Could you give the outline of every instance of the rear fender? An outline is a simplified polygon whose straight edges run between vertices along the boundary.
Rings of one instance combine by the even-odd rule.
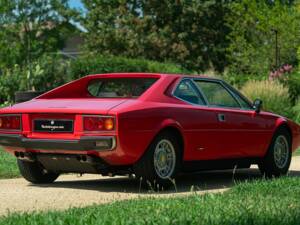
[[[172,119],[166,119],[163,121],[162,122],[157,129],[157,131],[155,137],[162,131],[165,129],[170,128],[174,128],[178,130],[181,135],[181,136],[183,140],[183,147],[185,150],[185,146],[186,140],[185,142],[185,137],[182,126],[176,121]]]
[[[175,128],[180,134],[182,138],[183,151],[186,147],[186,144],[185,135],[184,135],[182,126],[176,121],[172,119],[166,119],[162,121],[156,128],[153,136],[150,140],[147,147],[144,151],[139,158],[140,159],[145,153],[150,145],[157,136],[163,131],[169,128]]]

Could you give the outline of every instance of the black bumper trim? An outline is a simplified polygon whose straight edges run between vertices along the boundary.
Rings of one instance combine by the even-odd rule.
[[[0,145],[4,146],[17,147],[28,149],[52,150],[76,150],[80,151],[93,150],[99,151],[104,150],[113,150],[116,146],[116,141],[114,136],[84,136],[77,140],[72,140],[50,139],[34,139],[26,138],[22,135],[10,134],[0,134]],[[106,143],[108,147],[99,145],[98,142]]]

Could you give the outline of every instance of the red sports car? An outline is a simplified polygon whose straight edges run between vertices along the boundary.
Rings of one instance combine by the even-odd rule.
[[[155,185],[166,186],[180,172],[214,169],[247,168],[252,164],[258,164],[261,172],[269,177],[284,175],[289,169],[292,153],[300,144],[300,127],[286,118],[272,113],[261,111],[262,102],[258,99],[252,104],[240,93],[222,80],[199,76],[169,75],[163,74],[122,73],[118,74],[104,74],[87,76],[54,89],[32,100],[1,109],[0,114],[0,144],[10,153],[16,156],[20,171],[24,178],[33,183],[51,183],[62,173],[92,173],[106,175],[118,175],[133,174],[142,181]]]

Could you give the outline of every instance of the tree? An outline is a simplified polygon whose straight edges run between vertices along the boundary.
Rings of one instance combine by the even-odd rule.
[[[228,10],[227,6],[230,1],[204,0],[163,0],[159,1],[153,0],[96,0],[94,1],[82,0],[88,12],[83,22],[83,24],[88,31],[86,35],[87,50],[116,55],[121,55],[131,57],[142,57],[153,60],[164,61],[171,61],[180,64],[189,69],[198,70],[205,70],[212,67],[217,70],[222,71],[226,65],[225,49],[227,48],[228,42],[226,36],[229,30],[225,24],[224,17]]]
[[[46,52],[54,52],[63,47],[66,36],[72,27],[69,22],[71,17],[75,16],[76,12],[68,7],[68,0],[0,0],[0,64],[1,68],[12,68],[15,64],[26,65],[30,65],[32,60],[36,59]]]
[[[230,68],[232,72],[242,74],[258,74],[267,75],[270,70],[274,69],[281,64],[291,64],[293,65],[297,63],[297,49],[300,43],[300,11],[297,9],[298,3],[291,1],[262,1],[243,0],[235,2],[230,5],[230,13],[227,17],[227,21],[232,33],[228,35],[230,43],[227,57],[231,63]],[[278,55],[278,62],[276,62],[276,37],[277,35]]]

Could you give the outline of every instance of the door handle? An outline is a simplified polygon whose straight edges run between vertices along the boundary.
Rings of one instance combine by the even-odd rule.
[[[225,116],[224,114],[218,114],[218,118],[219,122],[225,122],[226,121]]]

